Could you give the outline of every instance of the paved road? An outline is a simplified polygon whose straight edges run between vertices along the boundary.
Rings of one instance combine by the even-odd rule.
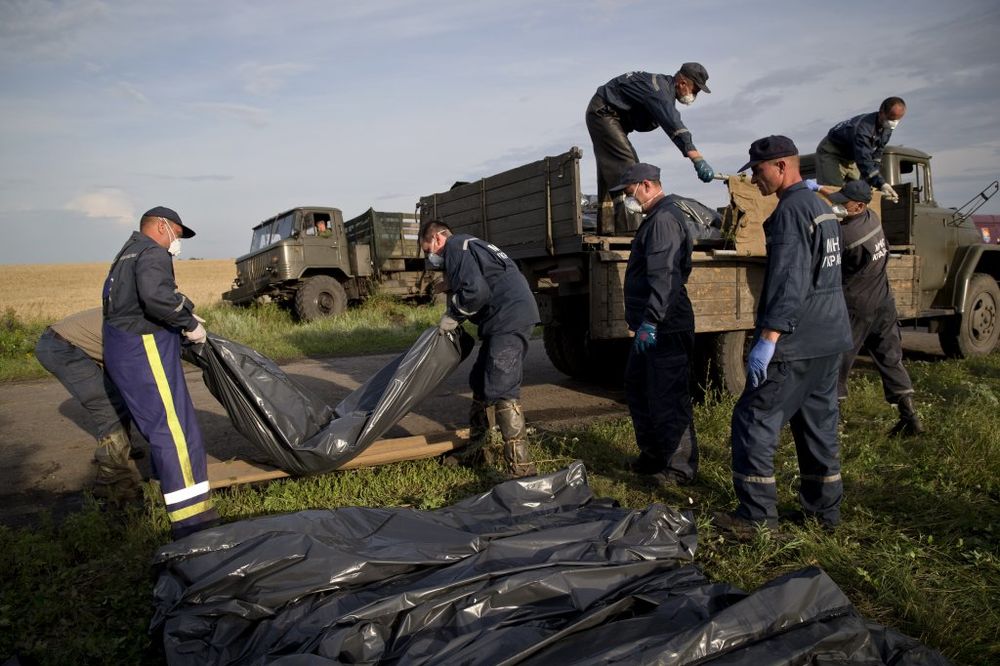
[[[94,475],[92,460],[95,443],[84,427],[86,412],[54,378],[43,380],[0,384],[0,431],[4,443],[0,448],[0,522],[18,523],[26,516],[47,505],[79,504],[81,490],[89,485]],[[541,340],[531,341],[522,396],[530,423],[551,426],[626,413],[622,392],[577,382],[556,371],[545,355]],[[380,354],[355,357],[306,360],[282,365],[283,371],[333,406],[397,355]],[[471,396],[466,380],[473,360],[471,356],[426,400],[384,436],[392,437],[452,430],[466,425]],[[210,461],[252,457],[254,450],[250,442],[235,430],[222,407],[206,389],[199,370],[185,364],[187,381],[205,437]],[[148,465],[148,458],[139,467]]]
[[[60,511],[80,505],[82,489],[88,486],[94,475],[92,460],[95,442],[84,428],[86,413],[55,379],[0,384],[0,523],[20,524],[46,506]],[[622,391],[574,381],[555,370],[544,353],[541,340],[531,341],[522,396],[530,424],[554,428],[627,413]],[[282,366],[286,373],[331,404],[335,404],[395,357],[395,353],[364,356],[296,361]],[[391,437],[451,430],[465,425],[471,397],[466,379],[472,362],[471,356],[423,403],[385,435]],[[205,437],[210,461],[252,457],[253,446],[235,430],[223,409],[204,386],[200,371],[188,365],[187,380]],[[906,332],[904,338],[908,358],[940,358],[941,352],[935,335]],[[148,456],[142,465],[148,473]],[[865,367],[866,359],[861,358],[858,366]]]

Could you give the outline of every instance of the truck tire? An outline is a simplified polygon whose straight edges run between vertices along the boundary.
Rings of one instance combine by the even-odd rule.
[[[739,396],[744,390],[746,379],[746,356],[749,351],[751,332],[740,330],[709,334],[701,334],[696,337],[696,346],[699,353],[695,363],[697,392],[700,396],[713,391]]]
[[[297,317],[303,321],[312,321],[323,318],[337,315],[345,311],[347,306],[347,295],[342,285],[332,277],[324,275],[318,275],[305,280],[295,292],[294,303],[294,310]]]
[[[587,361],[585,331],[581,329],[576,329],[576,335],[573,327],[568,327],[557,324],[551,324],[543,326],[543,341],[546,352],[554,367],[561,372],[573,378],[587,379]]]
[[[608,386],[621,386],[624,379],[624,370],[631,341],[621,340],[591,341],[584,327],[565,326],[557,324],[550,324],[543,327],[543,340],[546,352],[554,367],[561,372],[575,379],[593,382]]]
[[[965,301],[964,313],[961,317],[956,316],[943,323],[938,333],[941,346],[947,357],[964,358],[988,354],[996,349],[1000,332],[1000,287],[993,277],[984,273],[975,273],[970,279]]]

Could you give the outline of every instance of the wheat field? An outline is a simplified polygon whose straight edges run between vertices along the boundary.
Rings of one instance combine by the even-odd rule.
[[[36,320],[51,322],[73,313],[101,305],[101,289],[109,267],[108,262],[94,263],[8,265],[0,267],[0,313],[12,308],[20,319],[27,321]],[[230,289],[235,275],[235,264],[233,259],[218,260],[175,260],[174,265],[178,288],[200,308],[220,302],[222,293]]]

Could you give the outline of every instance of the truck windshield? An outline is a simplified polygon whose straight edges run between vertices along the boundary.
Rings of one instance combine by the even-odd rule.
[[[254,230],[250,250],[255,251],[266,247],[274,243],[284,239],[290,237],[294,229],[295,212],[291,212],[267,223]]]

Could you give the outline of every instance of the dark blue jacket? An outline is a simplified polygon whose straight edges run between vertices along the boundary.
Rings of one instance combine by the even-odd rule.
[[[630,330],[636,331],[644,320],[656,324],[659,332],[669,333],[694,330],[694,315],[685,284],[691,272],[692,239],[686,225],[673,211],[672,204],[665,198],[659,200],[649,211],[637,230],[633,239],[624,281],[624,293],[626,321]]]
[[[857,165],[862,178],[875,188],[879,188],[886,182],[880,173],[882,154],[892,135],[892,130],[880,127],[877,112],[857,116],[839,123],[829,130],[827,137],[842,155],[853,158]]]
[[[520,332],[538,323],[540,318],[535,299],[526,280],[514,262],[498,247],[469,235],[460,234],[450,236],[446,241],[444,255],[444,270],[449,288],[448,313],[460,322],[467,319],[478,326],[479,336],[486,336],[502,333]]]
[[[104,321],[118,329],[137,334],[153,333],[163,329],[179,332],[193,330],[198,324],[193,315],[194,304],[183,294],[178,291],[174,275],[172,258],[168,251],[140,232],[135,231],[117,255],[111,267],[103,288],[103,311]]]
[[[758,334],[764,328],[781,331],[773,360],[800,360],[837,354],[853,347],[848,316],[841,286],[841,237],[838,220],[831,209],[802,182],[790,187],[783,193],[775,210],[763,225],[767,250],[767,264],[765,278],[758,306],[756,324]]]
[[[638,71],[627,73],[615,78],[597,89],[597,94],[619,113],[628,131],[648,132],[660,126],[682,153],[686,156],[688,152],[696,150],[689,131],[684,125],[676,108],[675,84],[672,76]]]
[[[884,304],[895,303],[888,281],[887,272],[889,249],[879,218],[873,211],[867,208],[863,214],[847,218],[842,222],[843,251],[842,279],[845,301],[849,310],[855,312],[872,313]]]

